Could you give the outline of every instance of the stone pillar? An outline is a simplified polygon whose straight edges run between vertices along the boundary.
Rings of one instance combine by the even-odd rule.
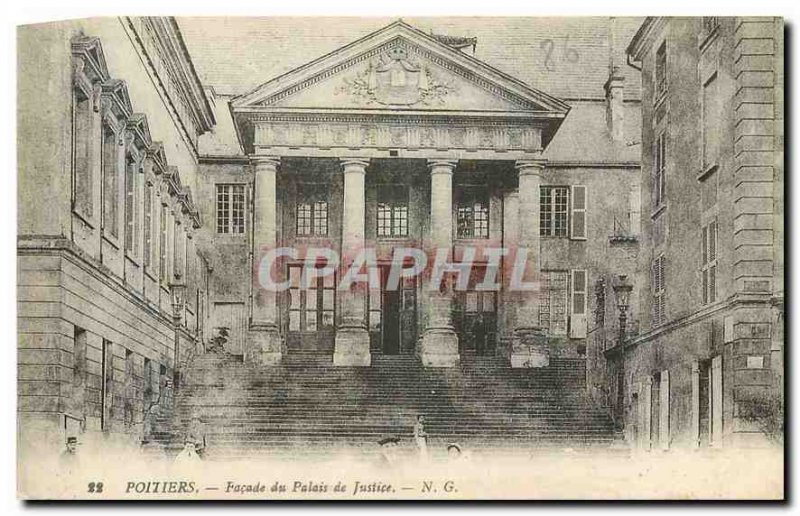
[[[518,292],[518,305],[516,313],[516,328],[510,357],[511,367],[543,367],[549,365],[549,355],[545,334],[539,326],[538,283],[541,279],[541,252],[539,226],[540,216],[540,196],[541,174],[546,162],[542,158],[517,162],[519,185],[519,208],[518,249],[528,249],[527,264],[524,279],[526,283],[537,283],[536,290]]]
[[[423,365],[435,367],[453,367],[459,363],[458,338],[452,325],[452,290],[447,287],[439,290],[429,290],[430,294],[428,297],[429,311],[427,326],[422,337],[419,353]],[[429,160],[431,182],[431,202],[430,239],[431,261],[435,258],[437,249],[446,249],[452,254],[453,242],[452,177],[457,161],[445,160]]]
[[[366,325],[366,302],[367,284],[357,283],[348,291],[338,291],[340,318],[335,337],[334,366],[369,366],[371,362],[369,334]],[[341,159],[343,169],[344,181],[341,257],[341,279],[358,254],[365,247],[365,182],[366,168],[369,163],[368,159]]]
[[[276,181],[277,171],[280,161],[278,157],[256,156],[253,160],[255,170],[253,230],[253,258],[256,266],[251,270],[258,271],[258,264],[265,252],[275,248],[277,244],[277,212]],[[276,292],[262,288],[257,275],[253,273],[252,315],[248,336],[248,342],[244,351],[246,361],[262,365],[273,365],[280,362],[282,353],[283,343],[278,326]]]

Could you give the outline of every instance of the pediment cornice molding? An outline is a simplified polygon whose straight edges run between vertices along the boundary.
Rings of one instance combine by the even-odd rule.
[[[560,113],[563,117],[568,112],[569,106],[561,100],[541,92],[463,52],[453,49],[433,37],[402,22],[398,21],[363,38],[263,84],[252,91],[233,99],[231,105],[234,112],[250,107],[268,107],[280,101],[367,60],[374,59],[394,48],[400,47],[416,57],[432,63],[500,98],[511,102],[522,110]]]

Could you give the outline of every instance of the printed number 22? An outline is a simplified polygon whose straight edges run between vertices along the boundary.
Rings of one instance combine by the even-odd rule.
[[[88,492],[91,493],[102,493],[103,491],[103,483],[101,482],[90,482],[88,485]]]

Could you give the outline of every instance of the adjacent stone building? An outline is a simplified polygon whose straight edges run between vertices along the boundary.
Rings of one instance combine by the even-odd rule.
[[[80,435],[84,442],[99,436],[141,437],[145,420],[155,407],[168,404],[176,369],[191,356],[206,327],[210,263],[198,252],[195,235],[203,222],[192,196],[198,170],[198,137],[212,127],[215,119],[173,18],[116,18],[83,20],[20,27],[18,31],[18,397],[20,451],[63,446],[65,436]]]
[[[783,23],[779,18],[647,18],[627,48],[631,66],[642,70],[642,228],[636,284],[640,325],[638,336],[629,331],[622,350],[615,333],[594,340],[595,373],[602,378],[605,360],[609,395],[632,443],[643,449],[667,449],[673,447],[736,447],[763,443],[763,437],[782,438],[783,334],[784,321],[783,228]]]

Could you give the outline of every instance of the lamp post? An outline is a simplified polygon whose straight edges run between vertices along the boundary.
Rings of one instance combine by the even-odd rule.
[[[174,281],[169,284],[173,314],[174,338],[173,381],[175,390],[178,389],[180,377],[179,367],[180,349],[180,342],[179,329],[182,321],[185,301],[186,286],[180,275],[176,274]]]
[[[618,407],[618,411],[624,421],[624,406],[625,400],[624,394],[625,374],[625,354],[624,346],[626,335],[627,316],[630,300],[630,294],[633,287],[627,280],[627,276],[621,273],[617,278],[612,287],[615,294],[619,316],[618,346],[620,370],[616,378],[622,378],[618,385],[617,402],[620,406]]]

